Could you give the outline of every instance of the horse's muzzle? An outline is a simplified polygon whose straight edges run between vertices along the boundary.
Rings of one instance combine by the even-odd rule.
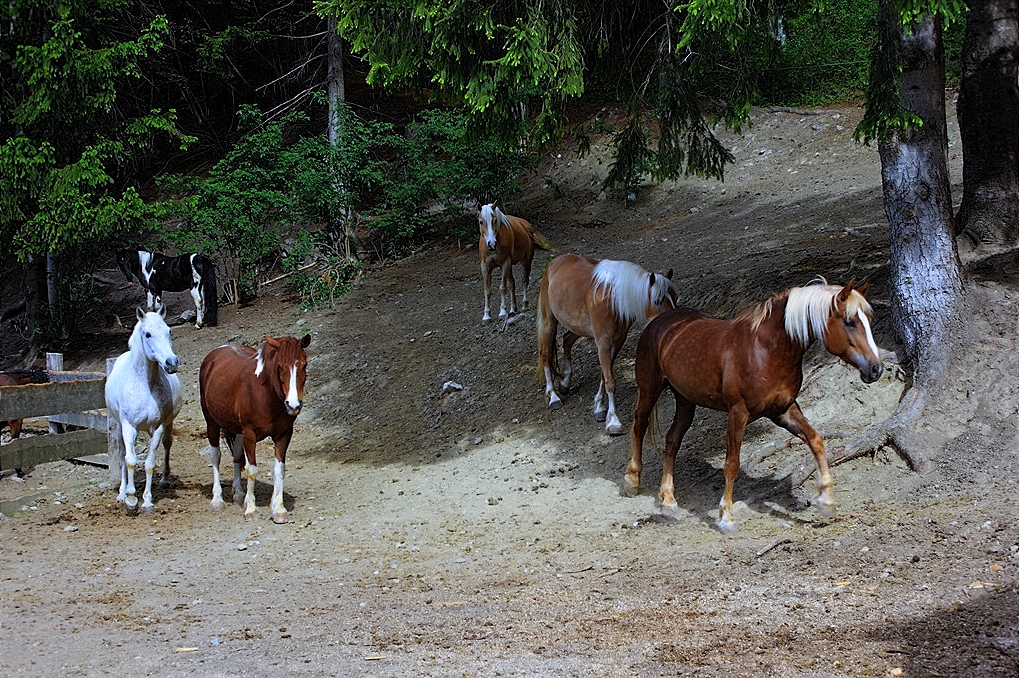
[[[177,356],[173,356],[169,358],[164,362],[163,367],[164,371],[168,374],[173,374],[177,372],[179,365],[179,360]]]
[[[493,241],[486,241],[487,248],[489,252],[492,252],[496,250],[497,246],[497,242]]]
[[[882,375],[884,370],[883,365],[879,362],[872,362],[874,363],[869,363],[860,369],[861,379],[864,383],[869,384],[878,380]]]
[[[299,402],[295,407],[284,401],[285,408],[289,416],[297,416],[301,411],[303,406],[303,402]]]

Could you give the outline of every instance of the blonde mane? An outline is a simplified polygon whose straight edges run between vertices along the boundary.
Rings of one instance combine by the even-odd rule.
[[[509,218],[496,204],[492,203],[493,204],[487,204],[481,207],[481,215],[486,224],[492,224],[494,218],[501,226],[505,226],[509,224]]]
[[[607,289],[614,310],[618,318],[629,324],[646,318],[647,306],[649,302],[648,289],[648,276],[652,274],[636,264],[626,261],[601,260],[596,264],[593,275],[595,293],[601,289]],[[663,305],[671,287],[671,281],[663,275],[654,273],[654,282],[651,287],[650,302],[653,307]]]
[[[827,320],[830,315],[837,296],[844,289],[837,285],[830,285],[823,277],[819,277],[804,287],[794,287],[740,313],[738,318],[749,320],[752,329],[756,330],[771,314],[774,303],[784,297],[786,298],[785,322],[785,330],[790,337],[804,346],[809,345],[814,339],[823,338],[827,327]],[[868,316],[872,315],[872,307],[860,293],[853,289],[846,302],[844,316],[847,320],[858,315],[861,311]]]

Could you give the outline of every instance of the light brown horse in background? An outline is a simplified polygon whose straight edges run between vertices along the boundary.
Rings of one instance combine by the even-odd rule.
[[[285,523],[290,520],[283,499],[286,453],[293,434],[294,422],[303,405],[307,363],[306,349],[312,337],[306,334],[301,340],[291,336],[275,338],[267,336],[258,350],[247,346],[227,345],[212,350],[202,362],[199,375],[201,406],[206,420],[210,462],[213,472],[211,509],[220,511],[224,506],[219,470],[221,430],[232,453],[234,464],[233,500],[244,507],[246,520],[258,519],[254,492],[258,470],[256,463],[256,443],[269,436],[273,441],[275,456],[273,493],[270,503],[273,523]],[[247,480],[246,494],[241,493],[242,466]]]
[[[663,514],[670,515],[677,510],[672,476],[676,454],[684,436],[692,422],[696,405],[728,412],[727,444],[724,465],[725,485],[718,526],[723,533],[736,532],[732,506],[733,485],[740,468],[740,453],[746,425],[764,416],[809,444],[819,471],[818,493],[813,503],[826,515],[834,511],[833,481],[826,459],[824,442],[807,421],[796,402],[802,383],[802,359],[807,346],[821,339],[828,351],[859,370],[863,383],[873,383],[884,371],[871,330],[872,309],[864,296],[870,283],[855,291],[853,279],[844,287],[829,285],[821,278],[816,284],[792,288],[744,311],[732,320],[718,319],[692,309],[677,309],[662,314],[648,324],[638,341],[635,365],[638,398],[634,416],[631,457],[624,480],[624,490],[631,495],[638,492],[642,467],[642,444],[653,408],[666,387],[673,392],[676,402],[675,417],[666,435],[662,478],[659,494]]]
[[[520,263],[523,269],[522,311],[528,309],[527,291],[535,248],[551,252],[555,248],[545,237],[534,231],[529,222],[519,217],[506,215],[494,202],[480,207],[478,212],[479,232],[479,256],[483,283],[485,304],[482,325],[491,322],[490,302],[492,269],[501,267],[500,290],[501,294],[500,319],[505,319],[516,313],[515,283],[512,271],[513,264]]]
[[[627,261],[597,260],[566,253],[549,263],[542,278],[539,292],[538,333],[539,370],[545,377],[549,407],[554,410],[562,408],[562,402],[555,390],[554,380],[558,378],[560,390],[568,391],[572,373],[571,348],[580,337],[593,338],[596,344],[601,372],[601,381],[594,400],[595,420],[606,422],[606,430],[611,435],[621,435],[624,429],[616,413],[614,394],[616,383],[612,367],[634,322],[654,317],[676,305],[676,293],[671,281],[672,269],[663,275],[651,273],[636,264]],[[564,327],[562,369],[559,363],[556,342],[557,329],[560,322]]]

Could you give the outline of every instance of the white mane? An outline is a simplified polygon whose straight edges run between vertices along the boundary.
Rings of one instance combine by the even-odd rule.
[[[649,302],[648,293],[648,277],[650,273],[638,265],[627,261],[602,260],[596,264],[593,274],[596,292],[603,288],[607,289],[617,316],[624,321],[630,323],[646,318],[647,306]],[[651,288],[650,302],[654,306],[660,306],[665,300],[671,287],[671,280],[660,274],[654,274],[654,283]]]
[[[843,288],[836,285],[830,285],[822,278],[817,278],[808,286],[791,288],[788,292],[785,316],[785,328],[788,335],[806,347],[814,338],[823,340],[827,325],[827,320],[830,315],[837,296]],[[846,301],[844,318],[848,319],[857,316],[861,311],[868,316],[872,314],[872,307],[861,294],[853,290]]]
[[[486,225],[492,226],[493,222],[493,218],[498,221],[499,224],[504,226],[508,224],[509,220],[506,214],[502,212],[500,208],[494,204],[487,204],[481,207],[481,216]]]

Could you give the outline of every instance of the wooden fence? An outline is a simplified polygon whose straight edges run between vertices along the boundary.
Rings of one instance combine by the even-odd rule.
[[[29,467],[48,462],[85,457],[106,453],[111,447],[111,433],[106,417],[104,392],[106,372],[63,372],[61,354],[47,354],[47,364],[50,383],[0,388],[0,421],[48,417],[50,434],[12,439],[9,444],[0,446],[0,470]],[[80,427],[76,430],[63,432],[64,425]],[[110,460],[111,477],[115,470]],[[116,471],[118,481],[120,469],[117,464]],[[107,363],[108,372],[113,360]]]

